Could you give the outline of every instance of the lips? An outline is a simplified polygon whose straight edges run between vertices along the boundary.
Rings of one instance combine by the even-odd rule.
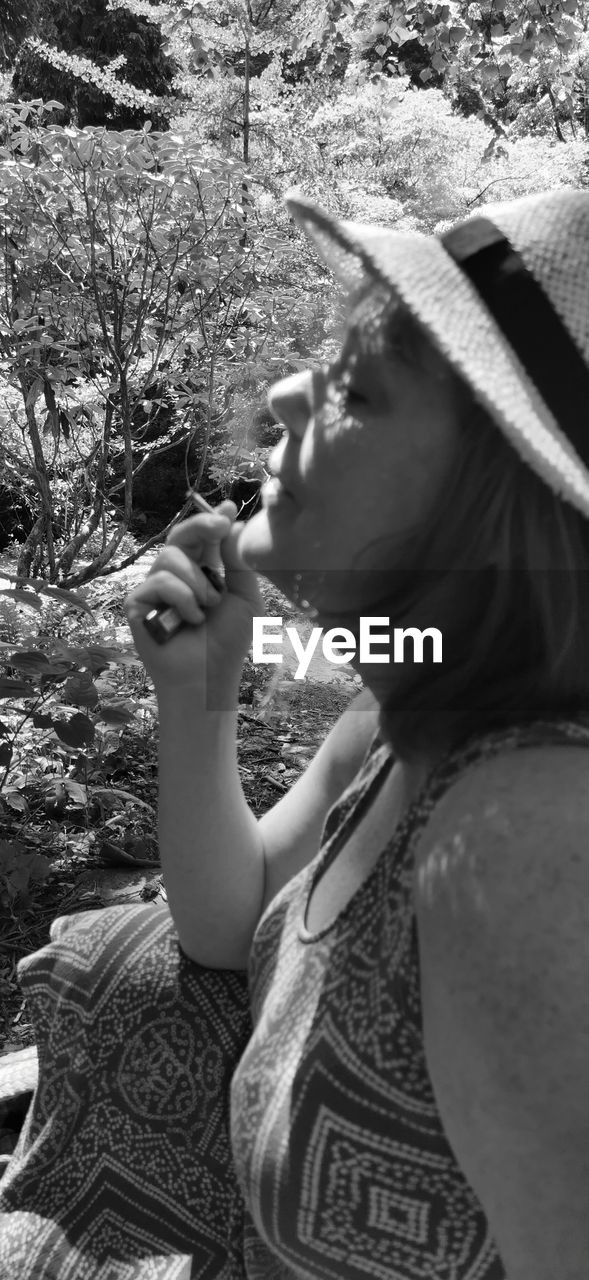
[[[286,470],[276,470],[271,465],[267,468],[272,479],[278,480],[285,491],[294,497],[294,488],[296,488],[296,481],[290,478]]]
[[[296,500],[292,492],[288,489],[279,475],[273,474],[270,480],[265,483],[261,490],[261,495],[262,503],[264,507],[276,506],[282,504],[295,504]]]

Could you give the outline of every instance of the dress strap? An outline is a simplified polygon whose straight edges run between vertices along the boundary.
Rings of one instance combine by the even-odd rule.
[[[483,734],[472,735],[457,748],[450,751],[438,764],[429,776],[413,808],[411,825],[414,829],[412,835],[425,825],[433,809],[448,790],[469,767],[482,760],[491,760],[503,752],[538,746],[572,746],[589,747],[589,711],[573,718],[541,719],[515,724]]]
[[[327,813],[320,842],[321,849],[330,841],[332,837],[350,817],[353,811],[376,778],[393,756],[392,749],[383,738],[380,728],[377,728],[369,744],[360,768],[345,790]]]

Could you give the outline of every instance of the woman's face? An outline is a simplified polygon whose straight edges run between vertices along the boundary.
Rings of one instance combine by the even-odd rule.
[[[267,462],[274,478],[262,489],[263,509],[244,525],[238,548],[248,566],[270,578],[294,603],[310,602],[325,620],[362,613],[370,603],[387,594],[387,573],[403,568],[403,547],[427,517],[442,488],[452,462],[458,436],[458,383],[441,357],[424,338],[415,357],[405,355],[402,333],[398,344],[385,337],[384,320],[396,312],[390,297],[375,307],[375,294],[361,302],[351,314],[339,358],[329,367],[297,374],[276,384],[268,397],[272,413],[287,430]]]

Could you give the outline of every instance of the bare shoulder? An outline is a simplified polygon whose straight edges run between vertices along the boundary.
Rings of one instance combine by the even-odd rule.
[[[416,905],[422,930],[452,932],[451,947],[495,945],[501,936],[505,948],[511,936],[516,949],[541,932],[545,947],[570,939],[573,926],[586,929],[589,924],[589,746],[548,746],[507,751],[473,766],[462,775],[435,807],[417,851],[415,870]]]
[[[526,846],[530,843],[536,852],[543,843],[552,848],[547,838],[556,825],[563,834],[581,830],[589,819],[589,744],[528,747],[503,751],[494,757],[481,760],[466,769],[435,806],[420,846],[420,859],[427,858],[433,846],[458,835],[469,836],[469,845],[491,842],[500,850],[505,850],[514,836]]]
[[[587,1077],[589,1045],[589,749],[578,745],[513,750],[469,768],[436,806],[416,854],[414,888],[419,949],[424,1041],[428,1068],[445,1131],[463,1171],[486,1211],[510,1280],[575,1280],[585,1273],[589,1242],[589,1193]]]

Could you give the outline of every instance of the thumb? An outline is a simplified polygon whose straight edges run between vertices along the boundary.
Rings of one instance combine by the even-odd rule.
[[[227,588],[232,594],[237,595],[248,601],[253,608],[255,613],[263,614],[265,610],[258,582],[258,575],[246,565],[239,552],[238,547],[239,540],[243,526],[242,522],[232,524],[231,528],[226,536],[220,543],[220,549],[225,571],[225,576]],[[231,514],[224,511],[220,514]]]
[[[227,516],[233,523],[235,521],[238,513],[236,504],[231,499],[223,499],[215,508],[215,513]]]

